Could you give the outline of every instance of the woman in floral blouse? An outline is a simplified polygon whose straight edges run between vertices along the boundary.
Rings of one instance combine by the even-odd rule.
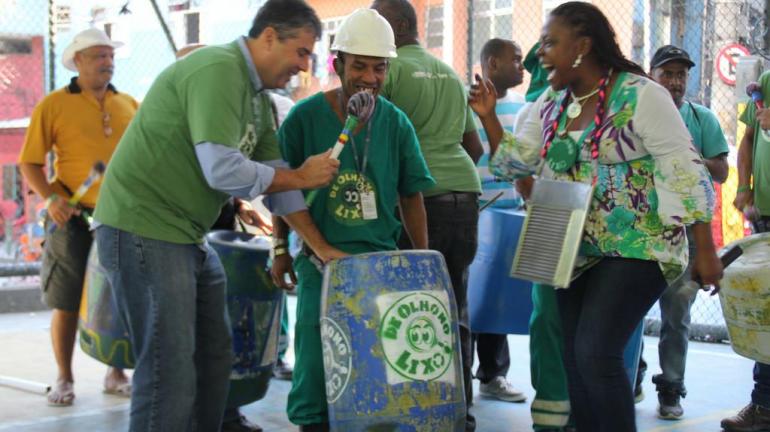
[[[540,172],[541,178],[595,184],[594,194],[584,232],[575,278],[568,289],[556,291],[564,330],[564,361],[568,376],[571,407],[578,431],[601,432],[636,431],[632,391],[623,367],[623,351],[633,331],[666,287],[686,266],[688,258],[684,226],[692,224],[698,251],[692,272],[707,286],[718,283],[723,270],[715,251],[710,230],[714,193],[707,171],[668,92],[647,77],[641,67],[625,58],[618,47],[613,29],[601,11],[587,2],[568,2],[554,9],[543,29],[538,54],[552,88],[539,98],[515,136],[503,131],[494,113],[495,95],[491,83],[480,82],[472,88],[470,104],[481,120],[495,154],[490,166],[496,175],[510,180]]]

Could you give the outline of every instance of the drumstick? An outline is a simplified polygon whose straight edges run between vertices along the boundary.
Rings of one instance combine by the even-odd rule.
[[[484,204],[484,205],[479,208],[479,213],[488,207],[500,198],[500,197],[505,193],[501,191],[491,199]]]
[[[87,177],[71,197],[67,200],[67,204],[72,207],[75,207],[92,186],[101,178],[105,170],[105,164],[98,160],[93,166]],[[57,225],[54,221],[49,228],[49,233],[55,232]]]
[[[50,386],[46,384],[8,376],[0,376],[0,386],[3,386],[32,393],[41,394],[46,395],[50,390]]]
[[[361,91],[354,94],[349,100],[347,106],[347,111],[348,115],[344,125],[332,150],[330,157],[336,160],[347,142],[353,130],[361,123],[367,122],[373,114],[375,106],[375,98],[370,92]],[[318,192],[318,188],[309,192],[305,200],[308,207],[312,204]]]

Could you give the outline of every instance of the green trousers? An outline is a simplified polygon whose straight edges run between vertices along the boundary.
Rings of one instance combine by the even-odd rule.
[[[280,328],[278,344],[278,359],[283,360],[288,347],[290,341],[289,334],[289,322],[287,300],[287,296],[285,292],[283,295],[283,307],[282,316],[280,324]]]
[[[298,278],[297,297],[297,304],[294,347],[295,351],[295,362],[291,390],[288,395],[287,412],[289,420],[293,423],[299,425],[305,425],[328,421],[328,409],[326,399],[324,372],[320,331],[320,308],[322,281],[322,276],[311,262],[303,255],[298,255],[294,262],[294,268]]]
[[[563,346],[562,329],[554,287],[545,285],[533,284],[532,295],[533,309],[529,324],[530,344],[530,359],[531,381],[533,386],[536,391],[535,398],[531,405],[531,412],[534,430],[559,428],[567,425],[569,419],[570,407],[566,373],[563,363]]]

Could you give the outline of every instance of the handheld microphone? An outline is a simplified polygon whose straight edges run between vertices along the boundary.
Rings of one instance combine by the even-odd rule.
[[[98,160],[93,166],[87,177],[70,198],[68,199],[67,204],[72,207],[75,207],[92,186],[101,178],[106,168],[104,163]],[[49,228],[49,233],[53,233],[57,229],[57,225],[54,221]]]
[[[342,130],[332,150],[330,157],[336,160],[347,142],[353,130],[361,123],[367,122],[373,114],[376,100],[372,93],[361,91],[354,94],[349,100],[347,106],[347,111],[348,115]],[[308,193],[305,201],[308,208],[318,194],[318,188]]]
[[[761,109],[764,108],[762,89],[760,85],[756,82],[752,82],[747,85],[746,90],[747,95],[751,97],[752,101],[754,102],[757,109]]]

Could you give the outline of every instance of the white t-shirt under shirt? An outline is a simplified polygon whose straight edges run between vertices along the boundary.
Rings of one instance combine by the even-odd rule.
[[[482,194],[480,198],[480,205],[483,205],[501,192],[504,193],[490,206],[500,208],[519,208],[523,201],[510,182],[494,178],[488,168],[489,154],[490,150],[488,137],[477,116],[476,121],[479,128],[479,134],[484,151],[483,155],[478,162],[477,167],[482,184]],[[518,113],[526,103],[525,96],[509,91],[505,95],[497,100],[495,111],[503,128],[509,132],[513,133],[515,128]]]

